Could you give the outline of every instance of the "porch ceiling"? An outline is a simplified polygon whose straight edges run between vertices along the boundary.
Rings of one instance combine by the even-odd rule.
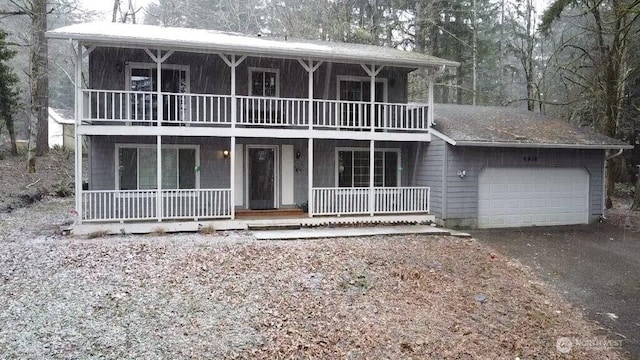
[[[68,39],[81,41],[87,44],[117,47],[158,48],[196,52],[231,53],[254,56],[282,58],[300,58],[359,64],[364,62],[390,66],[414,68],[447,66],[448,67],[458,67],[459,63],[419,53],[377,46],[335,42],[310,41],[295,39],[285,41],[262,37],[210,30],[166,27],[145,25],[100,22],[71,25],[46,32],[49,39]]]

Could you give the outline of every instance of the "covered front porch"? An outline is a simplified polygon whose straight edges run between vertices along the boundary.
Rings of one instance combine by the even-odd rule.
[[[430,189],[417,183],[415,178],[416,164],[422,145],[415,143],[314,139],[268,139],[247,138],[173,137],[162,138],[159,148],[156,137],[141,136],[131,137],[89,136],[88,187],[80,192],[78,213],[81,222],[144,222],[199,221],[221,219],[235,220],[238,210],[245,214],[252,212],[277,209],[298,211],[297,218],[395,215],[404,214],[428,214],[430,207]],[[272,218],[283,218],[274,212]]]

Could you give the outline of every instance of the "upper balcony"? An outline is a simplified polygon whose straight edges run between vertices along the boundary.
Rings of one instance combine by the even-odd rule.
[[[404,104],[400,103],[352,101],[292,98],[219,95],[183,93],[164,93],[137,91],[121,91],[84,89],[81,124],[95,125],[219,127],[328,130],[343,131],[427,132],[430,124],[427,104]],[[157,104],[162,104],[160,111]]]
[[[78,130],[80,134],[113,135],[163,135],[167,134],[188,136],[309,137],[366,140],[424,141],[432,121],[433,83],[447,67],[457,67],[458,63],[418,53],[376,46],[317,41],[274,39],[214,31],[141,25],[93,23],[73,25],[47,32],[47,37],[54,39],[68,39],[77,41],[76,64],[76,98]],[[428,90],[426,105],[408,103],[409,73],[419,69],[423,71],[422,87]],[[87,77],[89,90],[80,86]],[[267,133],[263,129],[279,129]]]

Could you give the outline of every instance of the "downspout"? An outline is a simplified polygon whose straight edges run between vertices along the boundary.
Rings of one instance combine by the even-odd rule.
[[[617,152],[612,155],[607,156],[605,157],[605,161],[603,163],[603,181],[604,187],[603,185],[602,202],[602,216],[603,220],[605,218],[604,214],[605,214],[606,207],[607,193],[607,168],[608,170],[607,162],[619,156],[623,153],[624,149],[619,149],[618,152]]]
[[[448,206],[447,199],[448,188],[447,184],[448,184],[447,180],[448,158],[448,151],[449,145],[445,141],[443,145],[444,147],[443,155],[442,182],[442,217],[443,223],[447,218],[447,210]]]

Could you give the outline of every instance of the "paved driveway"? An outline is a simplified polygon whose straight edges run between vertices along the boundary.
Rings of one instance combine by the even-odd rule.
[[[608,329],[608,338],[614,340],[622,339],[623,351],[628,352],[629,358],[640,359],[640,233],[628,231],[610,224],[596,224],[587,226],[549,227],[505,230],[479,230],[471,233],[481,242],[491,246],[501,253],[516,258],[536,271],[543,279],[551,284],[570,301],[584,310],[589,318],[598,322]]]

